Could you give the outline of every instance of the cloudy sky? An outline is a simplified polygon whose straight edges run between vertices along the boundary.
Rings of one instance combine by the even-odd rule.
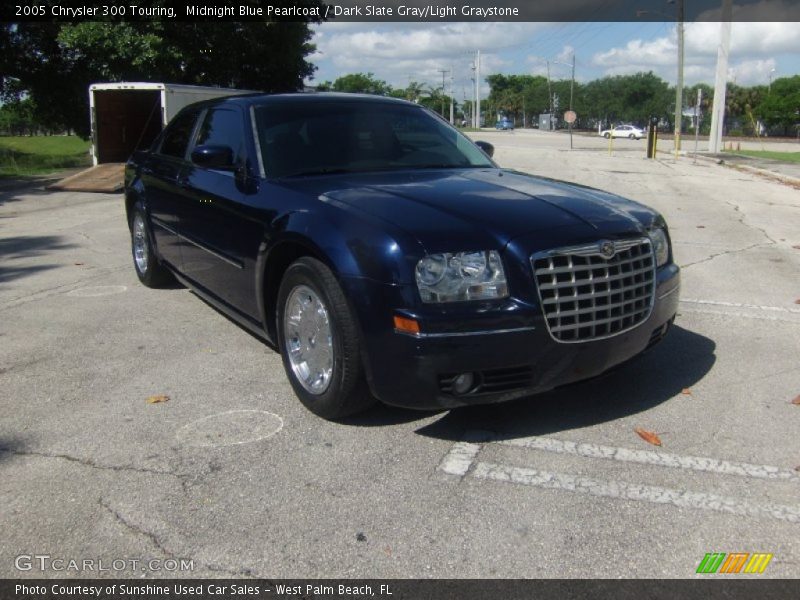
[[[493,73],[516,74],[546,74],[548,60],[553,79],[569,77],[572,53],[576,55],[576,80],[587,81],[606,75],[625,74],[651,70],[673,84],[676,78],[677,47],[675,23],[362,23],[328,23],[319,24],[314,30],[317,52],[309,58],[319,68],[312,82],[331,81],[342,75],[357,72],[371,72],[396,87],[405,87],[411,79],[435,86],[442,86],[442,69],[452,70],[454,97],[470,97],[474,50],[481,49],[481,78]],[[770,79],[800,73],[800,37],[797,23],[733,23],[728,80],[744,85],[767,84]],[[713,85],[720,30],[719,23],[686,23],[685,80],[688,85],[702,81]],[[488,95],[488,85],[483,83],[483,93]]]

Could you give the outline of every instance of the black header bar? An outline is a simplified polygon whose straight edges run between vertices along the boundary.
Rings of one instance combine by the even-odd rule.
[[[309,21],[384,22],[667,22],[677,20],[676,4],[683,1],[684,21],[721,21],[723,0],[675,0],[669,3],[664,0],[414,0],[337,0],[333,2],[320,0],[199,0],[195,1],[153,0],[77,0],[12,0],[2,3],[2,21],[49,21],[70,22],[93,21],[143,21],[186,22],[227,20],[232,21]],[[800,0],[732,0],[732,22],[800,22]]]

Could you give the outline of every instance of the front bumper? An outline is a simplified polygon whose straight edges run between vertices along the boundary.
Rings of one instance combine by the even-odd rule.
[[[424,315],[412,314],[421,324],[421,333],[418,337],[395,332],[392,325],[393,314],[409,314],[401,308],[409,305],[410,287],[389,286],[363,279],[346,279],[342,282],[358,314],[363,334],[364,360],[370,387],[374,395],[385,403],[408,408],[431,409],[500,402],[546,391],[562,385],[596,376],[634,357],[659,341],[674,319],[678,308],[680,277],[678,266],[671,264],[658,270],[654,303],[650,316],[635,328],[610,338],[579,343],[558,343],[549,335],[539,304],[527,304],[512,298],[500,305],[476,307],[468,313],[454,314],[453,307],[432,309]],[[452,391],[453,377],[464,372],[475,373],[478,384],[470,393],[459,395]]]

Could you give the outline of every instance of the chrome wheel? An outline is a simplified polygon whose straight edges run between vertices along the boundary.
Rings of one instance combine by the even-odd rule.
[[[147,237],[144,220],[141,214],[137,213],[134,218],[132,235],[133,237],[133,252],[137,270],[141,273],[147,273],[149,254]]]
[[[284,342],[290,365],[297,380],[306,391],[316,395],[323,394],[329,387],[333,371],[333,346],[331,326],[327,308],[317,294],[309,286],[299,285],[293,289],[286,300],[284,314]]]

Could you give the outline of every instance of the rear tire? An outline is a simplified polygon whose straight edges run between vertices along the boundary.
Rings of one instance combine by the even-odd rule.
[[[611,137],[611,134],[607,132],[604,135],[605,138],[608,139]]]
[[[144,205],[141,201],[137,201],[133,208],[130,225],[132,254],[135,270],[140,281],[146,286],[152,288],[162,287],[173,280],[171,273],[161,264],[155,252],[146,212]]]
[[[277,320],[278,344],[287,376],[297,397],[308,410],[324,419],[338,419],[363,411],[377,401],[370,393],[364,377],[361,355],[362,346],[357,322],[341,287],[330,269],[320,261],[309,257],[302,257],[290,265],[282,279],[277,298]]]

